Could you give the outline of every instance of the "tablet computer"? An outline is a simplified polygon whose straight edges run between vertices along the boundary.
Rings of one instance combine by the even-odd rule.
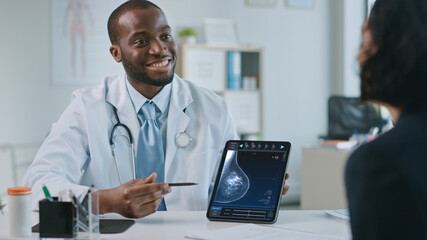
[[[231,140],[226,143],[211,196],[207,212],[207,217],[209,220],[265,223],[273,223],[277,220],[284,181],[291,144],[287,142],[257,141],[239,141]]]

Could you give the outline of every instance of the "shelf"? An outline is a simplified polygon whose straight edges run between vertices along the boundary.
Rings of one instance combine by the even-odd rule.
[[[226,46],[220,45],[192,44],[184,44],[179,46],[179,55],[176,71],[182,78],[191,81],[200,86],[213,91],[223,96],[230,107],[239,134],[243,135],[257,135],[262,137],[262,73],[261,69],[262,57],[262,49],[250,46],[238,45],[230,45]]]

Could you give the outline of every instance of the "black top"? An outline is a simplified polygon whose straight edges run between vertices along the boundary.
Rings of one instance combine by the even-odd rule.
[[[413,113],[403,112],[394,128],[379,137],[375,140],[360,147],[349,157],[345,172],[345,181],[350,214],[351,227],[354,240],[408,239],[427,239],[427,112],[421,113]]]

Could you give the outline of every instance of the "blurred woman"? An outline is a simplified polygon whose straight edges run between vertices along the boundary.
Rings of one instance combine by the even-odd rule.
[[[386,107],[391,114],[395,127],[375,140],[358,148],[350,157],[347,164],[345,180],[350,216],[351,227],[354,240],[385,239],[427,239],[427,0],[377,0],[373,7],[370,15],[362,28],[363,38],[360,48],[358,60],[361,67],[361,100],[370,103],[380,104]]]

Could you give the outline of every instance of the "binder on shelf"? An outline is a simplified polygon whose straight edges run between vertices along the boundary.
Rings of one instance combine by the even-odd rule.
[[[227,54],[227,88],[230,89],[240,89],[242,88],[242,84],[241,61],[241,52],[237,51],[228,51]]]

